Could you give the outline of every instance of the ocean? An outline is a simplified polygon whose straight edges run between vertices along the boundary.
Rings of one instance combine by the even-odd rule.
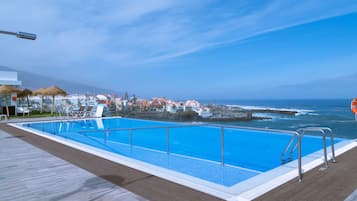
[[[231,105],[236,105],[245,108],[257,108],[293,110],[299,112],[294,116],[288,115],[261,113],[263,114],[256,114],[255,116],[271,117],[273,119],[261,120],[256,120],[248,122],[225,122],[224,124],[253,127],[289,130],[296,130],[305,127],[317,126],[330,127],[334,132],[336,137],[349,138],[353,139],[357,138],[357,123],[350,107],[351,99],[323,99],[321,100],[218,100],[212,101],[202,100],[199,102],[206,104]]]

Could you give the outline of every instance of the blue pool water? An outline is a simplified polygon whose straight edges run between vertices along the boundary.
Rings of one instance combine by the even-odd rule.
[[[69,139],[125,156],[189,175],[225,186],[231,186],[239,182],[259,174],[277,167],[281,165],[281,153],[290,139],[292,134],[273,131],[264,131],[236,128],[224,128],[224,153],[222,158],[222,128],[214,125],[191,125],[169,122],[164,122],[141,120],[122,118],[110,118],[106,119],[100,119],[56,122],[36,123],[24,124],[24,126],[58,136]],[[302,146],[304,156],[316,151],[322,149],[322,142],[321,137],[311,136],[306,135],[303,139]],[[341,139],[336,139],[335,143],[341,141]],[[162,126],[171,128],[156,128]],[[222,159],[225,165],[221,165]]]

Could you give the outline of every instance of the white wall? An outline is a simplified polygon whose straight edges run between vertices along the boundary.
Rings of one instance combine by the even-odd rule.
[[[21,81],[18,80],[18,73],[14,71],[0,71],[0,84],[15,85],[21,85]]]

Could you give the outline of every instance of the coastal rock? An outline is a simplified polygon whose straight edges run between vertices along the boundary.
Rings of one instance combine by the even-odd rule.
[[[170,121],[201,121],[203,118],[199,116],[198,115],[196,112],[192,111],[179,112],[175,113],[163,112],[150,111],[146,111],[144,112],[132,112],[125,115],[127,117],[145,119],[157,120]]]
[[[266,113],[286,115],[295,115],[299,112],[290,110],[270,109],[244,109],[240,107],[236,106],[218,105],[209,105],[207,106],[212,114],[209,118],[204,118],[200,116],[196,112],[192,111],[188,111],[173,113],[166,112],[148,111],[141,111],[143,112],[136,111],[132,111],[124,115],[128,117],[146,119],[158,120],[169,121],[183,121],[187,122],[192,121],[215,122],[224,122],[243,121],[262,120],[271,119],[271,117],[263,117],[259,116],[259,113]]]
[[[209,120],[214,121],[249,121],[253,119],[253,116],[251,111],[249,110],[245,110],[241,108],[237,107],[232,107],[224,105],[211,105],[209,107],[213,115],[209,118]]]
[[[296,111],[288,110],[282,110],[278,109],[280,110],[276,109],[278,110],[270,109],[252,109],[252,111],[251,109],[252,113],[269,113],[276,114],[291,115],[295,115],[299,112]]]

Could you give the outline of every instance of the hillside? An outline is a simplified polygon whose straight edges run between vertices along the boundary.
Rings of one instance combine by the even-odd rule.
[[[42,87],[48,87],[54,85],[58,86],[63,89],[69,93],[98,93],[119,94],[116,91],[97,87],[79,83],[63,80],[58,79],[46,76],[28,72],[16,70],[16,69],[3,66],[0,66],[0,71],[3,70],[10,70],[17,71],[18,73],[18,79],[23,82],[22,83],[22,88],[36,89]]]

